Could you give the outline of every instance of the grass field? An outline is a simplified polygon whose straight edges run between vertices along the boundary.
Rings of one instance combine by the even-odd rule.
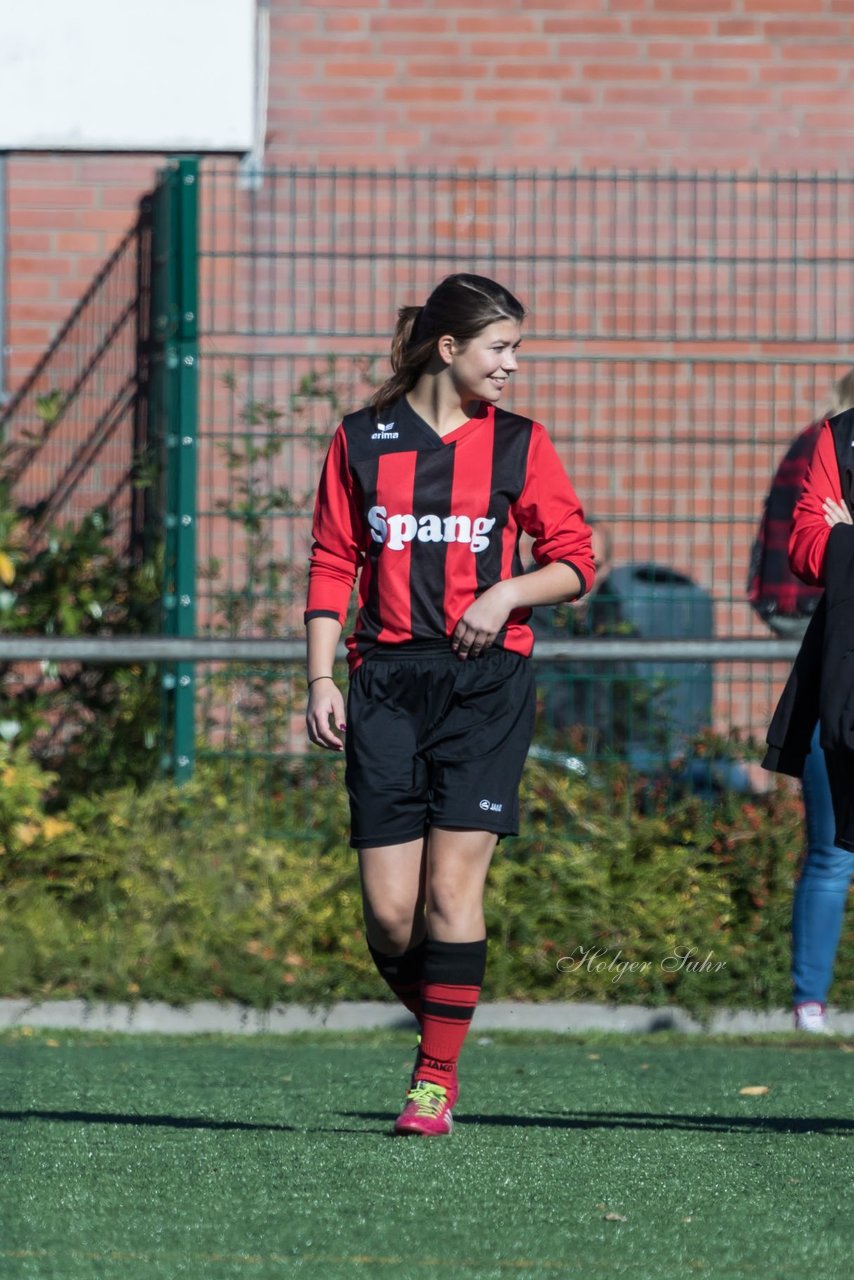
[[[497,1280],[512,1276],[683,1280],[687,1277],[834,1280],[851,1275],[854,1232],[851,1192],[854,1057],[839,1043],[776,1037],[747,1041],[671,1037],[473,1036],[465,1047],[456,1133],[445,1140],[393,1139],[389,1135],[411,1064],[413,1037],[405,1034],[177,1038],[35,1033],[22,1029],[0,1038],[0,1174],[4,1185],[0,1225],[0,1277],[156,1280],[303,1277],[307,1280],[450,1280]],[[769,1092],[747,1097],[741,1089],[763,1085]]]

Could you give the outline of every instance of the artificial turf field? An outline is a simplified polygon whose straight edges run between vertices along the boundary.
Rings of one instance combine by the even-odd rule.
[[[434,1140],[389,1137],[411,1065],[413,1037],[405,1033],[271,1037],[161,1037],[29,1032],[25,1029],[0,1036],[0,1179],[0,1277],[150,1280],[303,1277],[307,1280],[450,1280],[497,1280],[512,1276],[684,1280],[689,1277],[833,1280],[854,1274],[854,1208],[851,1195],[854,1056],[838,1042],[776,1036],[750,1041],[677,1037],[472,1035],[464,1050],[456,1132]],[[751,1085],[769,1089],[759,1097],[740,1094]]]

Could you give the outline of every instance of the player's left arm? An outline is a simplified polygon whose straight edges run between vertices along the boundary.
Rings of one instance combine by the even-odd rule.
[[[452,649],[461,656],[474,656],[491,645],[513,611],[575,599],[583,593],[583,582],[578,572],[570,565],[556,562],[521,576],[502,580],[494,584],[473,601],[457,624],[452,636]]]
[[[539,568],[523,575],[499,581],[472,602],[459,621],[452,636],[452,647],[462,656],[475,656],[493,642],[513,611],[578,599],[592,587],[595,570],[591,529],[584,521],[581,505],[559,458],[544,429],[536,422],[533,428],[525,483],[513,509],[518,525],[533,537],[532,555]]]
[[[533,538],[532,557],[538,569],[524,576],[530,580],[537,599],[525,599],[523,605],[554,604],[578,598],[592,589],[595,569],[591,527],[584,521],[582,506],[553,444],[543,427],[536,423],[533,427],[525,485],[514,506],[514,514],[521,528]],[[552,597],[551,588],[566,582],[568,589],[562,594]],[[561,566],[573,571],[571,578],[550,571]]]

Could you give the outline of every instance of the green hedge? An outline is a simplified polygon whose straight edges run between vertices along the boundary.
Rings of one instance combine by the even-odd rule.
[[[385,992],[366,957],[354,854],[347,846],[347,813],[340,777],[335,768],[296,762],[279,779],[277,795],[288,813],[293,837],[271,838],[238,794],[254,795],[250,765],[232,775],[206,764],[183,789],[166,782],[74,800],[59,813],[49,812],[52,781],[24,751],[0,744],[0,886],[4,915],[0,941],[0,995],[164,1000],[231,999],[262,1007],[278,1002],[384,998]],[[782,783],[767,798],[724,798],[714,806],[650,789],[638,792],[620,770],[585,781],[532,762],[524,783],[525,835],[499,845],[486,894],[490,953],[485,998],[677,1003],[698,1013],[716,1006],[775,1007],[789,1002],[789,927],[792,887],[801,840],[801,811],[796,789]],[[832,998],[844,1007],[854,1004],[851,934],[843,939]]]

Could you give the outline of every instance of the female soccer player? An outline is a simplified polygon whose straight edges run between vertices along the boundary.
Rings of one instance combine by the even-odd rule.
[[[346,416],[331,441],[316,500],[306,616],[308,661],[307,735],[317,746],[346,753],[346,778],[351,810],[351,844],[358,852],[368,947],[380,974],[421,1025],[420,1045],[405,1106],[394,1127],[397,1134],[441,1135],[451,1133],[458,1059],[480,992],[487,958],[482,892],[497,839],[518,832],[518,787],[534,724],[534,682],[528,659],[534,640],[526,623],[532,607],[575,599],[590,589],[594,572],[590,530],[553,446],[541,424],[497,407],[516,365],[524,308],[506,289],[484,277],[457,273],[440,282],[423,307],[401,308],[391,348],[392,373],[367,407]],[[331,672],[356,575],[359,607],[353,634],[347,639],[350,679],[347,712]],[[524,530],[532,536],[537,571],[524,575],[517,547]]]

